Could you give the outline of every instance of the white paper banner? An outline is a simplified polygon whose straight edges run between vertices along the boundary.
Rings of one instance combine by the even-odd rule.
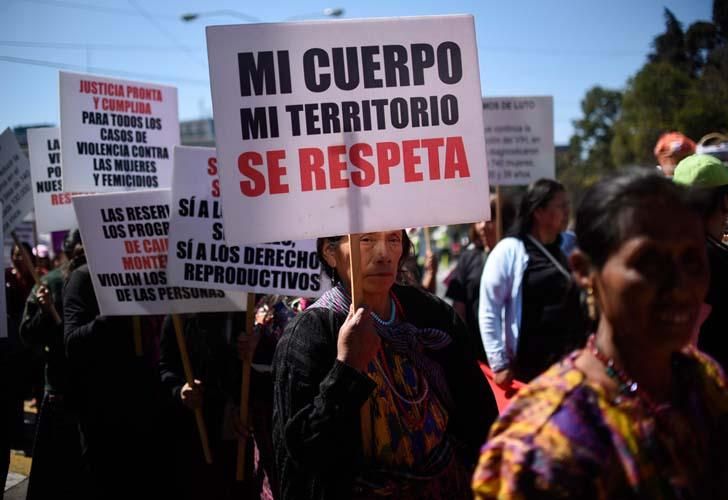
[[[60,139],[60,128],[42,128],[28,129],[27,133],[31,174],[37,231],[41,233],[46,233],[71,229],[77,227],[77,223],[71,200],[72,193],[63,192]]]
[[[488,157],[489,179],[492,185],[527,185],[541,178],[555,179],[555,158],[553,112],[553,99],[550,95],[538,97],[496,97],[483,99],[484,130]]]
[[[176,147],[175,152],[175,165],[173,174],[172,211],[170,219],[168,276],[171,283],[189,286],[201,286],[205,284],[228,290],[307,297],[318,297],[331,286],[329,279],[323,275],[317,255],[316,240],[288,241],[252,246],[227,245],[225,241],[217,161],[214,148]]]
[[[245,299],[242,293],[174,286],[168,282],[166,272],[171,191],[167,189],[113,194],[74,196],[73,201],[101,314],[106,316],[127,315],[141,315],[245,310]]]
[[[4,235],[9,235],[14,229],[33,208],[32,190],[29,161],[22,152],[13,131],[8,127],[0,136],[0,200],[3,205],[2,229]]]
[[[254,243],[383,230],[474,221],[489,218],[488,189],[481,106],[481,95],[473,17],[469,16],[436,17],[207,27],[207,40],[217,148],[227,240],[231,243]]]
[[[64,190],[80,192],[115,192],[170,187],[173,147],[180,142],[177,96],[177,88],[149,83],[107,78],[91,75],[61,72],[59,78],[62,158]]]

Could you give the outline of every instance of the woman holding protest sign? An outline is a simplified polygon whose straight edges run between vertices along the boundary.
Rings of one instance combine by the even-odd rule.
[[[326,499],[371,498],[386,494],[399,498],[470,498],[470,493],[464,483],[472,470],[473,460],[496,413],[495,402],[472,354],[466,349],[466,327],[453,309],[441,300],[414,287],[394,284],[401,264],[411,248],[404,230],[362,234],[360,246],[361,284],[364,305],[355,310],[351,303],[350,245],[346,237],[319,238],[317,248],[323,267],[337,285],[290,322],[277,348],[274,361],[274,441],[282,498]]]
[[[599,182],[587,193],[576,217],[578,248],[570,257],[579,285],[586,290],[594,307],[590,315],[599,316],[597,328],[584,349],[573,352],[519,392],[493,428],[472,483],[478,499],[502,498],[728,498],[728,454],[728,390],[716,363],[688,345],[708,287],[709,273],[700,218],[688,205],[683,189],[656,173],[638,172]]]
[[[560,248],[561,232],[565,230],[569,219],[569,200],[563,185],[551,179],[540,179],[531,185],[522,199],[511,237],[504,238],[494,248],[486,261],[480,284],[479,323],[481,335],[488,362],[494,373],[495,383],[504,389],[509,389],[512,380],[530,381],[566,353],[584,342],[586,327],[580,304],[578,289],[573,282],[567,260]]]

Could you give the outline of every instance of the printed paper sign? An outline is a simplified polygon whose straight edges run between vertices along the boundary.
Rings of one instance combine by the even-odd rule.
[[[228,290],[240,290],[248,292],[308,297],[318,297],[331,286],[330,281],[322,272],[317,254],[315,240],[287,241],[251,246],[227,245],[225,240],[217,161],[214,148],[176,147],[175,152],[175,165],[173,174],[172,211],[170,219],[168,275],[171,283],[189,286],[200,286],[204,284]]]
[[[149,83],[107,78],[91,75],[71,73],[60,71],[60,106],[62,157],[64,190],[80,192],[98,192],[127,191],[170,187],[173,147],[180,142],[177,96],[177,88]]]
[[[207,27],[207,41],[224,217],[228,242],[243,243],[306,239],[319,236],[466,222],[489,218],[487,173],[482,122],[480,83],[472,15],[436,17]]]
[[[490,183],[496,185],[527,185],[541,178],[555,178],[555,158],[553,116],[553,99],[550,95],[539,97],[496,97],[483,99],[483,111]]]
[[[42,128],[28,129],[27,133],[36,222],[38,232],[43,233],[67,230],[77,227],[77,223],[71,200],[72,193],[63,192],[60,139],[60,128]]]
[[[142,315],[245,310],[244,294],[210,289],[190,288],[171,285],[166,274],[171,191],[167,189],[98,195],[73,196],[73,201],[101,314],[106,316],[127,315]]]
[[[8,235],[22,222],[24,217],[33,209],[33,202],[29,161],[21,150],[14,133],[9,127],[0,136],[0,200],[3,206],[2,229],[3,234]]]

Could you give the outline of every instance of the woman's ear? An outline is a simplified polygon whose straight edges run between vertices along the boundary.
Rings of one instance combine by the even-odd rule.
[[[336,269],[336,245],[333,244],[327,241],[324,245],[323,250],[323,255],[327,265],[333,269]]]
[[[579,249],[577,248],[569,255],[569,259],[573,275],[577,284],[583,289],[587,289],[592,286],[593,286],[591,274],[592,268],[591,261],[587,255]]]

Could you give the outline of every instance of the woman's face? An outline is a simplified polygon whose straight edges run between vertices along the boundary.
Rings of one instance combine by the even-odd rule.
[[[540,228],[549,232],[555,235],[560,233],[567,229],[570,213],[570,203],[567,195],[565,191],[559,191],[553,197],[545,206],[537,209],[534,213],[534,222]]]
[[[396,279],[400,259],[403,253],[402,230],[395,231],[366,233],[360,235],[360,252],[361,258],[360,269],[363,293],[367,295],[372,294],[388,294]],[[337,245],[330,245],[325,248],[324,255],[328,264],[336,269],[339,276],[349,285],[351,281],[350,275],[349,260],[350,249],[348,239],[344,236]]]
[[[602,269],[594,274],[593,284],[603,319],[611,324],[615,339],[622,336],[625,341],[635,340],[640,344],[659,345],[675,350],[679,349],[688,343],[708,287],[709,275],[702,225],[699,217],[681,208],[654,203],[637,210],[629,223],[635,230],[608,259]]]

